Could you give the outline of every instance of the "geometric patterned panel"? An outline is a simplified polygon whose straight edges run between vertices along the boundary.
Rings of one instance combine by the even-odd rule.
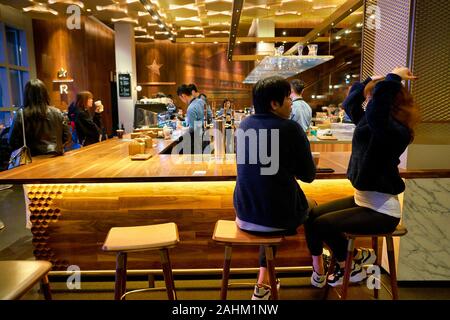
[[[450,36],[449,32],[450,18],[450,4],[448,0],[416,0],[415,17],[415,27],[413,49],[413,72],[419,76],[419,80],[413,83],[411,89],[416,101],[421,109],[422,121],[446,121],[450,122]],[[448,141],[450,136],[446,135]]]
[[[385,75],[391,71],[395,66],[406,66],[408,62],[408,42],[410,11],[410,0],[365,0],[365,7],[362,57],[361,80],[374,74],[381,75]]]

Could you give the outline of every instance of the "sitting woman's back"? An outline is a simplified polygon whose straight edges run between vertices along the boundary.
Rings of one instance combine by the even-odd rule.
[[[64,145],[71,141],[70,131],[62,113],[57,108],[50,106],[50,99],[46,88],[43,82],[37,79],[28,82],[25,87],[24,98],[24,110],[23,114],[25,129],[26,143],[30,150],[32,156],[51,154],[62,155],[64,152]],[[22,117],[17,112],[9,137],[9,143],[13,151],[24,145],[22,123]]]

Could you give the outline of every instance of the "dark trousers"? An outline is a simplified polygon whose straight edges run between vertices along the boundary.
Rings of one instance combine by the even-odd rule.
[[[304,225],[307,244],[312,255],[317,256],[322,255],[323,245],[325,242],[332,251],[338,261],[342,262],[346,260],[347,245],[348,241],[343,235],[344,232],[363,234],[386,233],[393,232],[400,221],[400,219],[363,207],[356,205],[353,196],[340,199],[316,207],[312,209],[307,220]]]

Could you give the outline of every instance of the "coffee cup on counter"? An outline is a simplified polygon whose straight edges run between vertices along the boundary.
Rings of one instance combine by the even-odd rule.
[[[119,129],[115,132],[117,132],[117,135],[119,139],[122,139],[123,138],[124,130],[120,129]]]
[[[315,166],[318,167],[320,156],[320,152],[312,152],[312,154]]]

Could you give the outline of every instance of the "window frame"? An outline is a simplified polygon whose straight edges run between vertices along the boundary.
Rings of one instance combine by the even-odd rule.
[[[6,83],[7,87],[5,91],[7,96],[5,100],[4,105],[0,105],[0,112],[9,112],[11,121],[11,123],[14,117],[14,113],[18,110],[20,106],[13,106],[13,96],[11,80],[11,70],[19,71],[19,82],[23,82],[23,73],[26,72],[30,77],[30,67],[26,37],[26,31],[4,22],[0,22],[0,41],[2,42],[0,47],[3,52],[0,56],[4,58],[4,60],[0,62],[0,68],[4,69],[6,74]],[[9,56],[7,46],[6,27],[18,31],[17,44],[22,50],[19,58],[18,63],[23,65],[17,65],[10,62],[11,58],[14,60],[14,58]],[[25,83],[20,83],[22,94]],[[19,97],[22,104],[23,97]],[[6,127],[8,123],[1,123]]]

